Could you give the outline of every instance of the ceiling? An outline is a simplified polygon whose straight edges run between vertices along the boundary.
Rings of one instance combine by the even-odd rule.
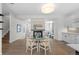
[[[11,4],[9,3],[7,4],[3,4],[4,6],[4,10],[6,11],[15,13],[17,16],[23,19],[27,19],[25,18],[29,17],[33,18],[31,17],[36,18],[36,17],[41,18],[47,18],[45,17],[50,18],[57,18],[55,17],[66,15],[71,13],[76,12],[77,9],[79,9],[79,3],[54,3],[56,6],[55,11],[50,14],[45,14],[41,13],[41,6],[45,3],[15,3]]]

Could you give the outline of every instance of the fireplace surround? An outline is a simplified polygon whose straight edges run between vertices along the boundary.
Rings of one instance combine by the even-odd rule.
[[[33,38],[37,38],[35,37],[39,38],[43,38],[43,31],[45,30],[32,30],[33,32]]]

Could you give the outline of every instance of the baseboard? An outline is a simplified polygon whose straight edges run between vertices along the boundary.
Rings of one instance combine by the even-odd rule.
[[[2,36],[2,38],[7,34],[9,30],[7,30]]]
[[[17,40],[9,40],[9,43],[12,43]]]
[[[55,39],[55,40],[62,41],[64,40]]]
[[[10,40],[9,43],[12,43],[18,40],[22,40],[21,39],[17,39],[15,40]],[[23,39],[25,39],[24,37]]]

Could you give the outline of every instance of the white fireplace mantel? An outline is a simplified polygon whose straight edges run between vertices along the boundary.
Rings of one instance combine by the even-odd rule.
[[[33,31],[44,31],[46,29],[30,29]]]

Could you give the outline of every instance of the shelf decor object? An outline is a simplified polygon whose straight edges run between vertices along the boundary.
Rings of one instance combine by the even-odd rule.
[[[0,21],[0,23],[5,23],[2,21]]]
[[[0,28],[0,30],[3,30],[3,28]]]
[[[0,17],[5,16],[2,14],[0,14]],[[0,24],[4,23],[1,19]],[[3,30],[3,28],[0,28],[0,30]]]
[[[2,14],[0,14],[0,16],[5,16]]]

